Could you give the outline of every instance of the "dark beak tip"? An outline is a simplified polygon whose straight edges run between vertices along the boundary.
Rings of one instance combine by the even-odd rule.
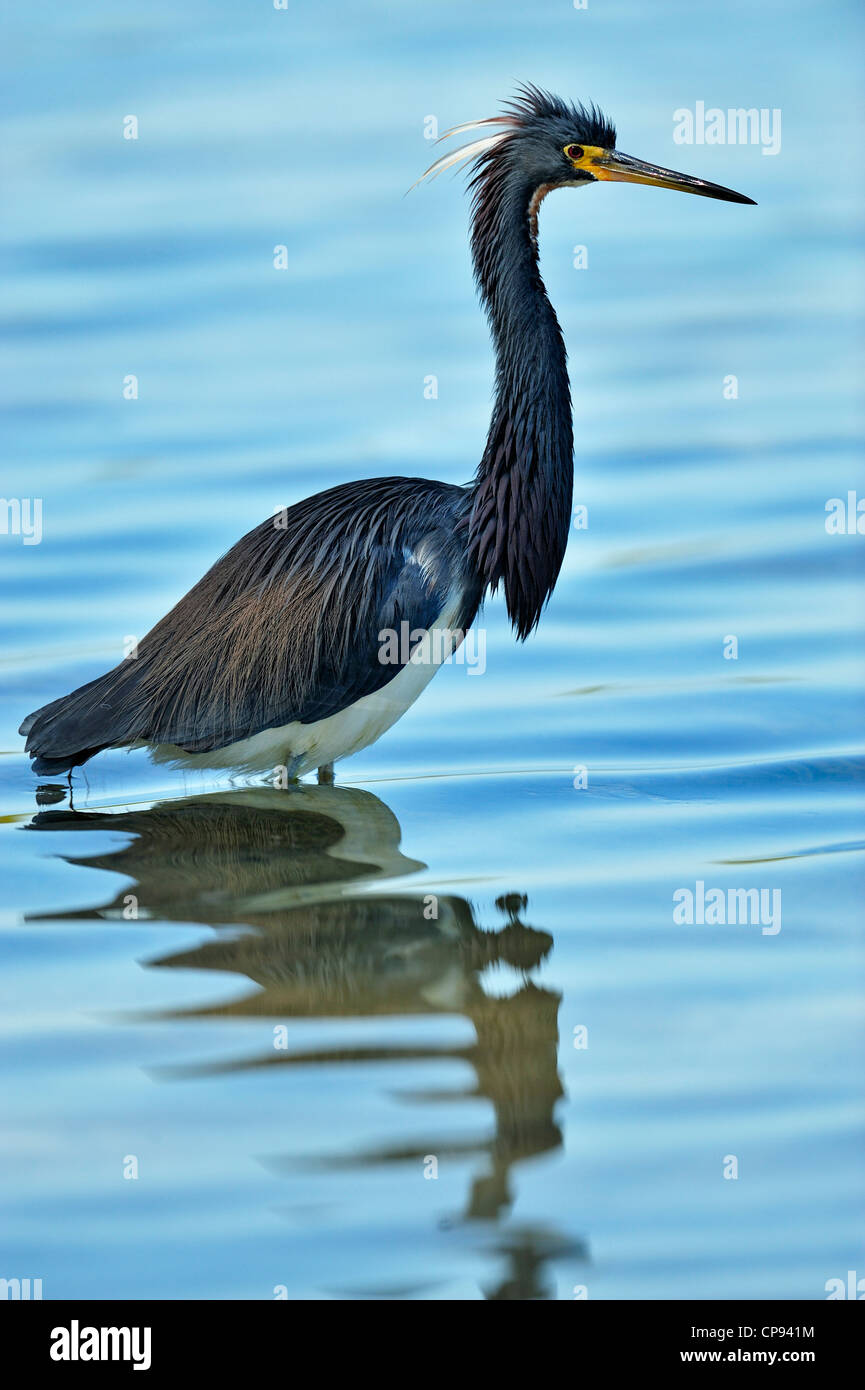
[[[705,196],[713,197],[719,200],[744,205],[757,206],[756,201],[734,190],[722,186],[708,184],[705,190]]]
[[[721,201],[725,201],[737,204],[744,205],[757,206],[756,201],[744,195],[729,189],[718,189],[717,192],[707,192],[706,196],[715,198]]]

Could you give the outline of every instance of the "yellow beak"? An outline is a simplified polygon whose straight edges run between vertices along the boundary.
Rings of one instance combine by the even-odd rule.
[[[597,181],[620,181],[638,183],[665,188],[720,200],[752,205],[756,205],[753,200],[728,188],[688,175],[650,164],[615,150],[605,150],[598,147],[584,147],[581,159],[571,161],[575,168],[590,173]]]

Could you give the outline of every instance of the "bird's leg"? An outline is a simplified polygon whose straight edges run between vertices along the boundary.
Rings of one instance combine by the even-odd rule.
[[[334,785],[334,766],[333,761],[317,768],[317,779],[319,785]]]

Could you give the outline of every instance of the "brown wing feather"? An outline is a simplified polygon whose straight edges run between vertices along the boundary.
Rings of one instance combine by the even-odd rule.
[[[138,644],[138,656],[30,716],[22,726],[31,755],[47,764],[74,765],[102,747],[138,742],[175,744],[193,753],[214,749],[296,720],[309,723],[338,711],[391,680],[400,667],[378,662],[378,632],[406,617],[414,628],[428,626],[439,615],[456,582],[467,591],[461,626],[469,626],[481,596],[465,574],[468,495],[464,489],[425,480],[391,478],[341,486],[309,498],[259,526],[236,544]]]

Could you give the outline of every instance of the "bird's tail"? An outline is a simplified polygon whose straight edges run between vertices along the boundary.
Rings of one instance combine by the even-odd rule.
[[[26,749],[32,760],[32,770],[41,775],[58,775],[80,765],[106,747],[119,746],[132,740],[130,714],[135,702],[129,699],[143,671],[143,664],[129,659],[105,674],[30,714],[21,724],[19,733],[26,736]]]

